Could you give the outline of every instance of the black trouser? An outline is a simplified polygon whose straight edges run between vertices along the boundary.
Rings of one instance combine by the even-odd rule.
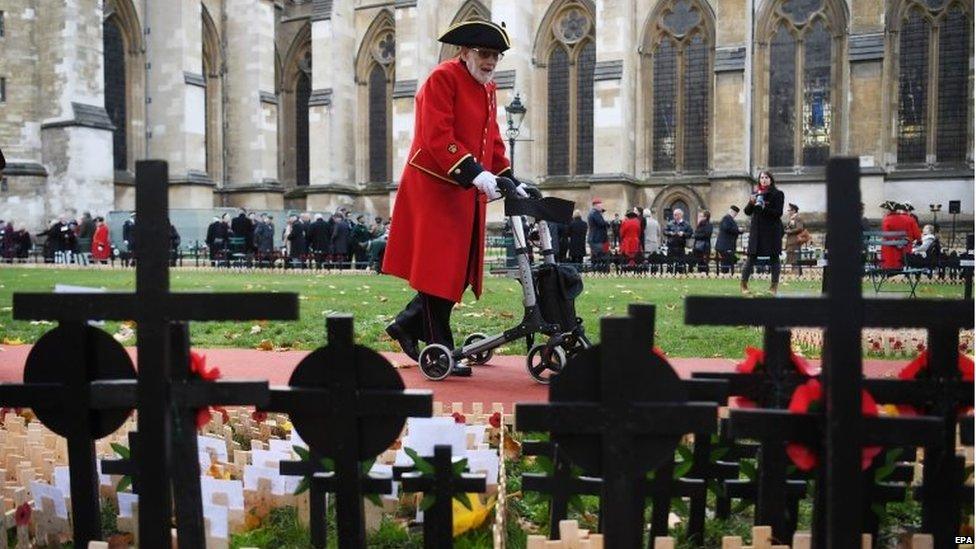
[[[397,315],[395,322],[412,337],[430,344],[439,344],[444,345],[450,349],[454,349],[454,340],[450,325],[450,318],[455,302],[418,291],[416,296],[407,304],[404,310]]]
[[[720,263],[721,267],[720,272],[724,274],[734,270],[734,266],[737,260],[736,255],[734,251],[720,251]]]
[[[769,262],[771,273],[771,286],[778,286],[780,273],[780,259],[778,254],[769,257]],[[756,255],[748,255],[742,271],[742,283],[747,284],[753,272],[754,264],[757,257]]]

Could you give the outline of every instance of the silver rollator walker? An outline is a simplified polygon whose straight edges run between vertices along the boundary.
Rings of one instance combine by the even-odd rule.
[[[511,227],[514,240],[517,268],[514,273],[523,288],[524,316],[519,324],[492,337],[482,333],[472,333],[465,338],[461,347],[452,350],[441,344],[429,344],[420,353],[418,363],[424,376],[435,381],[445,379],[457,364],[485,365],[492,357],[495,349],[510,342],[525,339],[529,348],[525,363],[529,373],[538,383],[548,384],[552,376],[558,374],[572,355],[591,346],[585,335],[582,320],[575,315],[574,299],[582,290],[582,282],[574,267],[556,265],[547,221],[569,224],[571,220],[574,202],[552,197],[543,198],[536,188],[525,186],[529,193],[529,198],[520,198],[516,190],[516,184],[508,178],[498,178],[498,187],[505,199],[505,213]],[[539,245],[544,262],[534,268],[529,256],[530,246],[523,224],[526,217],[538,220]],[[546,337],[546,341],[532,346],[536,333]]]

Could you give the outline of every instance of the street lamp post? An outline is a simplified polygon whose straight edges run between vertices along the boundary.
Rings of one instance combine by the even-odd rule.
[[[930,204],[930,210],[933,215],[933,228],[938,232],[937,216],[938,212],[940,212],[942,208],[942,204]]]
[[[520,131],[520,127],[524,118],[526,112],[526,108],[521,102],[519,93],[516,94],[511,103],[505,106],[507,124],[506,135],[509,141],[509,145],[511,168],[514,175],[515,170],[515,143]]]

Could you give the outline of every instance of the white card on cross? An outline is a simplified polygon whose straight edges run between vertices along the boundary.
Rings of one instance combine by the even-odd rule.
[[[411,448],[423,457],[433,456],[434,445],[450,445],[452,449],[452,455],[462,455],[466,449],[466,433],[465,426],[454,422],[452,418],[408,418],[408,430],[403,442],[403,446]]]
[[[41,508],[43,498],[49,498],[54,502],[56,515],[61,518],[68,519],[68,513],[64,494],[61,490],[54,486],[38,482],[30,482],[29,488],[36,510]]]
[[[218,461],[225,463],[229,462],[226,443],[223,439],[198,435],[198,451],[200,455],[200,462],[202,467],[209,468],[211,464],[210,454],[213,453]]]
[[[309,447],[307,445],[298,433],[296,428],[291,431],[290,442],[292,446],[299,446],[305,448]]]
[[[213,500],[213,496],[219,494],[225,494],[227,501],[227,507],[234,509],[244,509],[243,483],[238,480],[227,480],[217,479],[207,476],[201,476],[201,486],[202,500],[205,504],[216,505]]]
[[[281,476],[279,470],[275,468],[261,467],[253,465],[247,465],[244,470],[244,490],[257,490],[258,486],[258,479],[265,478],[271,480],[273,494],[280,495],[293,493],[302,477],[286,476]]]
[[[484,442],[485,434],[485,425],[471,425],[465,427],[466,434],[474,434],[474,438],[473,445],[475,448],[479,446]]]
[[[486,473],[486,483],[490,485],[498,483],[499,463],[499,458],[497,450],[468,450],[466,456],[468,460],[468,470],[472,473]]]
[[[227,539],[228,535],[228,509],[222,506],[210,505],[203,503],[203,514],[205,519],[209,519],[210,525],[209,537],[219,539]]]
[[[101,473],[102,469],[102,460],[98,458],[97,463],[97,469],[99,473],[99,481],[100,485],[107,486],[112,486],[112,480],[110,475],[103,474]]]
[[[284,453],[290,456],[293,451],[294,442],[290,440],[270,439],[268,442],[269,446],[269,450],[272,452]]]
[[[65,494],[69,494],[69,498],[71,493],[70,486],[70,470],[68,466],[56,466],[54,469],[54,485]]]
[[[133,508],[137,508],[138,504],[138,495],[128,492],[118,492],[117,496],[120,514],[121,517],[133,517]]]
[[[291,460],[291,454],[266,450],[257,450],[251,449],[251,462],[254,466],[273,468],[278,468],[281,460]]]

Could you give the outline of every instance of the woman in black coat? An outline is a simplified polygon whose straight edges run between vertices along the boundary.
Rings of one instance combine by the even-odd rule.
[[[710,212],[707,210],[702,210],[698,215],[698,221],[695,229],[693,235],[694,242],[693,247],[693,254],[698,265],[698,271],[708,273],[708,261],[711,250],[711,240],[713,229],[710,220]]]
[[[784,204],[784,193],[776,188],[773,176],[767,171],[761,171],[759,177],[759,183],[757,188],[744,209],[744,213],[751,218],[747,255],[747,259],[742,271],[741,288],[743,293],[749,293],[748,284],[757,257],[768,257],[771,271],[771,280],[770,293],[777,293],[780,271],[780,253],[782,249],[783,226],[782,219]]]

